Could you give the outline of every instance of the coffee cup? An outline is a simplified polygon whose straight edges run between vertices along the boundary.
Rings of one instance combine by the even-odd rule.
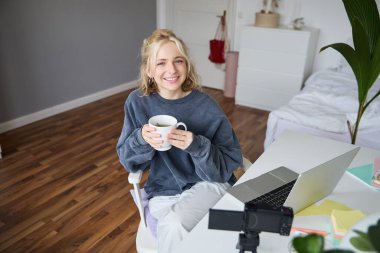
[[[168,150],[173,146],[168,142],[167,137],[167,136],[171,129],[178,128],[179,126],[183,126],[186,131],[187,129],[186,125],[182,122],[178,122],[178,121],[175,117],[167,115],[157,115],[152,117],[151,117],[148,122],[150,126],[156,128],[156,132],[158,132],[161,136],[156,140],[162,140],[163,142],[160,148],[156,148],[156,150],[160,151],[164,151]]]

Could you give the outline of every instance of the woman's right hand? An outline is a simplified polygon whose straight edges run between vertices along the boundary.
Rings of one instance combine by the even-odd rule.
[[[145,141],[151,146],[156,149],[156,148],[160,148],[163,142],[163,140],[159,140],[155,138],[159,138],[161,135],[158,133],[157,133],[155,128],[150,126],[149,124],[145,124],[142,129],[142,136]]]

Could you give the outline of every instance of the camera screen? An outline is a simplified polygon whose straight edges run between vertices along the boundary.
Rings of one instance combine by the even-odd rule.
[[[276,213],[269,211],[265,211],[267,212],[249,212],[245,224],[248,231],[252,230],[253,231],[261,231],[272,232],[276,233],[279,231],[282,220],[282,215],[278,215],[278,213]]]

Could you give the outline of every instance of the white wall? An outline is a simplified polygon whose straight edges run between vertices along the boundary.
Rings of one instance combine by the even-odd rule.
[[[332,43],[341,42],[346,42],[349,37],[351,37],[351,29],[343,4],[342,0],[279,0],[279,8],[277,12],[281,14],[280,24],[287,26],[294,18],[303,17],[307,26],[318,28],[320,30],[319,37],[319,41],[317,45],[317,51],[314,62],[313,71],[336,65],[340,60],[341,55],[331,48],[319,54],[319,49],[324,46]],[[240,32],[241,28],[246,25],[254,25],[255,13],[262,9],[261,0],[237,0],[236,9],[236,14],[235,33],[233,38],[232,49],[238,52]],[[376,0],[378,7],[380,6],[380,0]]]

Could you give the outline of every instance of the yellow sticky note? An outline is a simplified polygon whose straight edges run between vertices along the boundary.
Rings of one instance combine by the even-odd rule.
[[[365,214],[358,210],[332,210],[331,217],[331,219],[335,236],[339,236],[337,237],[343,236],[347,233],[350,228],[360,220],[365,217]]]
[[[339,202],[328,199],[323,200],[320,204],[314,204],[302,210],[296,214],[297,216],[312,215],[323,215],[330,216],[332,211],[335,209],[338,210],[350,210],[352,209],[343,204]]]

